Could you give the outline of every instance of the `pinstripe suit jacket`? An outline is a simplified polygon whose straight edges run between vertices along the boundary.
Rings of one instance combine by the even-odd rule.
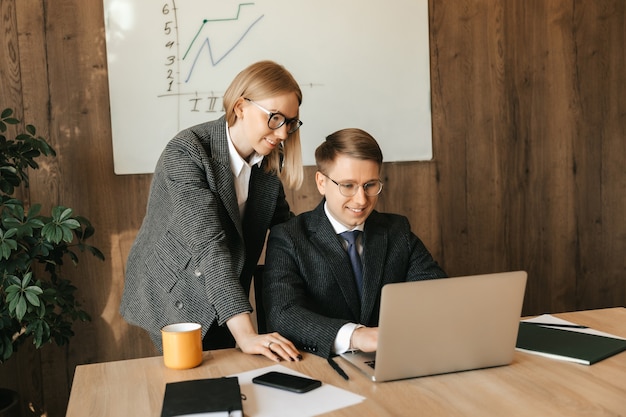
[[[230,166],[225,121],[224,116],[219,120],[198,125],[182,131],[168,143],[157,164],[152,181],[146,215],[130,252],[127,264],[125,286],[120,308],[120,312],[126,320],[147,330],[156,346],[161,349],[160,328],[174,322],[201,322],[203,338],[214,320],[221,325],[234,315],[253,310],[248,299],[251,277],[262,250],[267,232],[271,225],[288,220],[290,213],[280,179],[255,165],[252,170],[246,212],[242,220],[239,213],[233,176]]]
[[[285,223],[273,227],[267,244],[264,277],[264,299],[269,330],[277,331],[294,342],[298,347],[324,357],[329,356],[338,331],[344,324],[351,322],[371,326],[378,326],[381,289],[386,283],[447,277],[445,273],[434,260],[420,239],[411,232],[408,220],[402,216],[373,211],[366,221],[362,237],[363,251],[363,297],[359,299],[348,255],[325,213],[323,200],[314,210],[300,215]]]

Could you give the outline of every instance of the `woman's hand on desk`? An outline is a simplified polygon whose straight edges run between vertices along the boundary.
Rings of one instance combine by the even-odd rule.
[[[292,361],[301,360],[302,356],[293,344],[293,343],[276,332],[267,334],[257,334],[252,324],[249,314],[241,314],[231,318],[227,321],[227,325],[234,337],[239,347],[244,353],[253,354],[261,354],[276,362],[283,360]]]
[[[281,358],[288,361],[298,361],[302,359],[302,356],[292,343],[278,333],[274,332],[274,333],[247,336],[241,343],[239,340],[237,342],[241,350],[246,353],[255,354],[261,354],[276,362],[280,362]]]

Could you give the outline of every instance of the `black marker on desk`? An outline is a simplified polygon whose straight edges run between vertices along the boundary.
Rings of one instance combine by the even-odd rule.
[[[346,380],[350,380],[348,376],[338,364],[334,361],[332,357],[328,357],[328,359],[327,360],[331,367],[341,376]]]

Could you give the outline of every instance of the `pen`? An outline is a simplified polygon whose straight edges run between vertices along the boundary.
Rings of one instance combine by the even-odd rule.
[[[328,362],[333,369],[341,376],[346,380],[350,380],[348,376],[338,364],[334,361],[332,357],[328,357]]]
[[[570,328],[587,329],[588,327],[583,325],[569,324],[556,324],[550,323],[530,322],[523,322],[525,323],[535,325],[546,326],[553,327]]]

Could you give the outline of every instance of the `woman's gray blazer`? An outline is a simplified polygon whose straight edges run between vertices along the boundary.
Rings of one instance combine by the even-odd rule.
[[[290,215],[282,184],[275,175],[264,172],[262,167],[254,166],[251,175],[248,200],[244,217],[240,219],[232,171],[230,167],[225,118],[201,124],[182,131],[168,143],[157,164],[152,181],[146,215],[128,257],[125,284],[120,310],[123,317],[130,323],[145,328],[160,351],[161,347],[160,329],[165,325],[176,322],[197,322],[201,324],[203,337],[214,321],[221,325],[234,315],[252,311],[248,296],[252,275],[262,250],[268,229],[273,225],[287,220]]]

